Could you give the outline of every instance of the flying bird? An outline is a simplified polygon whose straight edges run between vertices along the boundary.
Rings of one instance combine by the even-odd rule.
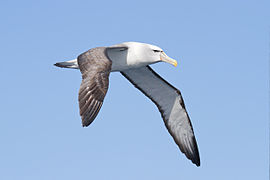
[[[170,84],[155,72],[149,65],[159,62],[167,62],[177,67],[177,61],[167,56],[161,48],[150,44],[135,42],[126,42],[108,47],[101,47],[93,48],[81,54],[74,60],[56,63],[55,66],[66,68],[70,68],[79,69],[82,75],[82,81],[80,86],[78,99],[79,101],[80,114],[82,121],[82,126],[89,126],[93,121],[97,115],[102,105],[109,86],[109,76],[111,72],[119,72],[147,97],[151,99],[158,108],[164,121],[164,123],[169,132],[180,149],[186,156],[189,159],[198,166],[200,166],[200,160],[199,153],[191,122],[189,117],[180,91]]]

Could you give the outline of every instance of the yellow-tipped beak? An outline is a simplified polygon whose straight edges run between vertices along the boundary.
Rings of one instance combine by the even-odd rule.
[[[161,52],[160,56],[160,60],[171,64],[175,66],[176,68],[177,64],[177,61],[169,57],[163,52]]]

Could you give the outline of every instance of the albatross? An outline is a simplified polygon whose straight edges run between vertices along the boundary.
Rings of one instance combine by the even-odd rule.
[[[96,117],[103,103],[103,101],[108,90],[110,72],[119,72],[155,104],[160,112],[165,125],[168,131],[180,149],[195,165],[200,166],[200,160],[199,153],[192,125],[181,94],[179,90],[170,84],[154,71],[149,65],[159,62],[165,62],[177,66],[177,61],[167,56],[161,48],[157,46],[144,43],[134,42],[126,42],[108,47],[99,47],[93,48],[79,55],[76,59],[68,61],[55,63],[57,67],[79,69],[82,75],[82,81],[80,86],[78,99],[79,103],[80,114],[82,121],[82,126],[89,126]]]

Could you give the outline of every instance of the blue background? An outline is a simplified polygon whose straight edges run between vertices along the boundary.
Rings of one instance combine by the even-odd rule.
[[[160,1],[156,0],[142,1],[85,1],[81,0],[71,1],[32,1],[28,0],[20,1],[0,1],[1,39],[0,43],[1,59],[0,79],[1,83],[0,104],[1,119],[0,130],[0,179],[10,180],[85,179],[131,179],[201,179],[214,180],[243,179],[247,180],[260,179],[268,180],[269,164],[269,72],[269,1],[234,0],[218,1],[211,0],[197,1]],[[82,128],[78,108],[77,95],[81,79],[80,72],[76,70],[62,69],[52,66],[56,62],[73,59],[83,52],[93,47],[113,45],[126,41],[136,41],[159,45],[169,56],[178,60],[178,68],[164,63],[159,63],[152,66],[157,72],[172,84],[181,90],[192,121],[201,156],[201,167],[197,168],[181,153],[166,129],[155,105],[118,73],[112,73],[110,77],[110,87],[103,106],[96,120],[87,128]]]

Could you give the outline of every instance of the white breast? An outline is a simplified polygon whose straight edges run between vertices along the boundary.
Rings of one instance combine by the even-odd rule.
[[[147,65],[148,63],[143,62],[138,53],[140,51],[137,51],[134,49],[129,48],[128,50],[124,51],[108,51],[107,53],[109,57],[112,62],[112,66],[111,71],[121,71],[126,70],[132,68],[136,68]]]

